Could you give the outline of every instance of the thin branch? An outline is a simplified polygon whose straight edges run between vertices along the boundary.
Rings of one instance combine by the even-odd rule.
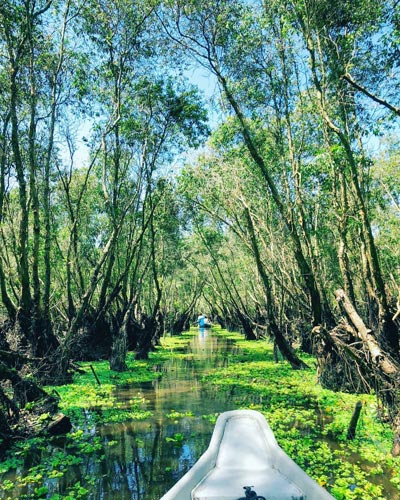
[[[385,107],[400,117],[400,108],[394,106],[387,102],[387,101],[380,98],[370,92],[364,87],[357,83],[349,74],[346,74],[341,77],[356,89],[371,99],[375,102]]]

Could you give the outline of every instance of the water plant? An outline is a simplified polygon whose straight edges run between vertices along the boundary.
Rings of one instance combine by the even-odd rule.
[[[180,418],[189,417],[193,417],[194,415],[192,411],[183,412],[175,411],[177,410],[173,410],[167,414],[166,415],[167,418],[175,420]]]
[[[45,388],[49,393],[56,394],[60,400],[59,409],[71,418],[73,425],[73,431],[63,438],[41,436],[17,442],[4,461],[0,463],[0,472],[3,476],[0,486],[0,499],[9,492],[14,492],[12,498],[29,499],[44,498],[68,500],[86,498],[88,491],[87,487],[92,479],[90,475],[68,487],[67,492],[62,495],[58,493],[49,491],[48,482],[55,479],[63,478],[71,468],[83,464],[87,457],[97,457],[96,460],[102,461],[104,448],[112,445],[114,441],[105,441],[96,432],[97,427],[109,423],[127,422],[133,420],[143,420],[151,416],[151,412],[144,408],[145,402],[140,393],[124,402],[116,401],[115,392],[117,386],[125,386],[133,383],[150,381],[161,376],[160,372],[153,370],[153,366],[165,358],[165,353],[160,352],[156,359],[145,362],[134,361],[133,354],[129,354],[128,359],[129,372],[119,373],[111,371],[107,362],[81,363],[81,372],[75,374],[73,382],[66,385]],[[100,386],[95,380],[90,366],[91,363],[100,382]],[[41,415],[41,420],[47,420],[48,414]],[[26,469],[24,475],[17,472]]]
[[[225,362],[208,367],[201,380],[204,388],[229,394],[233,407],[256,409],[265,415],[280,445],[304,470],[330,491],[337,500],[384,500],[397,498],[400,487],[400,460],[390,455],[392,432],[382,419],[374,395],[353,395],[325,390],[317,384],[315,370],[293,371],[286,362],[275,363],[271,346],[267,341],[245,342],[241,335],[218,330],[218,335],[236,344],[240,348],[218,355]],[[18,443],[5,461],[0,464],[1,483],[0,498],[71,500],[87,497],[94,479],[90,474],[83,474],[79,481],[69,481],[62,493],[52,486],[65,479],[74,467],[88,468],[88,464],[102,464],[106,453],[119,453],[120,442],[112,435],[101,435],[98,430],[119,422],[127,425],[130,421],[143,420],[145,425],[152,413],[146,407],[147,402],[140,391],[126,399],[118,399],[116,389],[126,387],[134,381],[149,382],[163,375],[162,366],[165,361],[183,358],[196,365],[193,354],[181,350],[197,333],[193,331],[183,336],[165,338],[156,352],[151,353],[148,361],[135,362],[130,354],[130,371],[122,374],[110,371],[104,362],[92,363],[102,385],[97,384],[87,364],[82,364],[86,373],[76,375],[72,384],[47,389],[59,393],[62,411],[71,417],[74,425],[73,432],[64,438],[39,437]],[[177,406],[164,414],[166,429],[162,440],[170,455],[178,460],[185,454],[186,443],[195,438],[179,424],[198,418],[210,423],[211,430],[218,416],[217,412],[200,414]],[[361,399],[363,405],[355,439],[351,441],[346,440],[346,431],[355,403]],[[135,448],[135,456],[145,460],[147,443],[145,438],[135,435],[131,445]],[[170,462],[164,465],[162,473],[172,481],[177,479]],[[312,365],[312,358],[306,355],[307,364]],[[15,472],[27,469],[22,475]],[[199,455],[206,448],[197,450]]]
[[[176,433],[171,437],[166,436],[166,442],[172,443],[179,446],[182,444],[185,438],[185,436],[181,433]]]
[[[398,475],[400,459],[391,457],[390,452],[393,436],[390,427],[382,422],[376,409],[376,397],[371,394],[357,395],[326,390],[317,383],[315,370],[293,371],[287,363],[274,361],[272,345],[265,341],[251,342],[239,338],[234,334],[227,335],[235,339],[242,352],[230,354],[228,365],[207,372],[202,379],[204,384],[232,394],[238,408],[252,408],[262,412],[266,417],[280,445],[306,472],[331,491],[332,495],[339,500],[384,500],[386,492],[390,491],[390,498],[398,498],[395,489],[399,489]],[[360,400],[364,403],[355,439],[351,441],[346,440],[347,431],[354,405]],[[312,366],[312,356],[303,356],[307,363]]]

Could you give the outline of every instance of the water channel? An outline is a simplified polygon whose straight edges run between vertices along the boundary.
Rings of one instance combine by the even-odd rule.
[[[218,393],[200,383],[200,378],[207,369],[228,364],[228,352],[236,348],[231,341],[211,334],[206,329],[191,340],[185,351],[189,355],[182,359],[172,359],[162,366],[163,375],[157,380],[124,389],[118,388],[118,400],[129,402],[133,394],[139,392],[144,398],[146,408],[154,415],[146,421],[104,426],[100,431],[105,440],[117,440],[118,444],[108,451],[105,459],[93,472],[98,478],[92,499],[111,500],[158,500],[193,465],[208,446],[215,423],[204,417],[235,408],[229,395]],[[174,411],[192,415],[174,420],[168,416]],[[177,443],[172,440],[177,437]]]
[[[66,496],[68,491],[79,482],[90,490],[88,500],[158,500],[197,460],[207,447],[214,427],[215,415],[234,408],[233,398],[226,393],[218,394],[215,389],[200,384],[200,378],[207,369],[227,365],[229,353],[238,349],[232,341],[203,329],[182,350],[186,355],[180,359],[172,359],[160,365],[161,377],[151,382],[131,385],[117,388],[114,395],[121,408],[129,409],[132,399],[140,395],[143,399],[143,409],[151,412],[152,416],[145,420],[94,426],[90,424],[91,412],[86,415],[92,435],[101,436],[102,449],[84,456],[83,462],[68,468],[68,472],[63,477],[46,480],[47,494],[39,498],[80,498],[77,496]],[[0,499],[38,498],[29,486],[22,489],[15,488],[7,493],[0,492]],[[188,416],[173,419],[170,414],[175,411]],[[6,478],[12,482],[17,477],[10,475]],[[59,445],[63,449],[64,444],[61,438]],[[91,485],[87,484],[87,477],[91,478]],[[17,476],[25,472],[20,469]],[[53,447],[49,452],[55,452]]]
[[[97,426],[89,425],[92,435],[100,436],[101,445],[97,451],[84,456],[83,462],[71,466],[63,477],[46,480],[47,494],[36,498],[29,486],[23,490],[0,494],[0,500],[28,498],[64,499],[87,498],[91,500],[158,500],[182,476],[187,472],[207,448],[214,426],[215,416],[221,412],[236,409],[236,397],[228,391],[217,392],[214,388],[201,383],[201,377],[208,370],[228,365],[230,353],[239,351],[234,341],[205,330],[195,335],[182,350],[186,355],[180,359],[174,358],[157,367],[161,372],[160,378],[151,382],[116,388],[115,398],[121,406],[130,409],[132,399],[140,395],[143,399],[143,408],[153,415],[142,422],[133,421]],[[89,495],[80,495],[67,496],[67,492],[80,482],[89,490]],[[397,495],[387,481],[388,500],[397,499]],[[174,411],[180,414],[179,418],[170,418]],[[88,412],[89,421],[93,413]],[[64,445],[60,439],[60,449]]]

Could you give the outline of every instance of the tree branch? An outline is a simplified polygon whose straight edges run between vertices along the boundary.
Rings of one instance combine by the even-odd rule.
[[[371,99],[375,102],[385,107],[400,117],[400,108],[394,106],[382,99],[373,94],[356,82],[349,74],[346,74],[341,77],[356,89]]]

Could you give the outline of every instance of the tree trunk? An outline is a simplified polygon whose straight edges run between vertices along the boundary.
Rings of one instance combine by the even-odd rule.
[[[252,158],[260,170],[265,180],[277,208],[292,240],[294,248],[294,255],[301,275],[303,279],[310,298],[313,315],[313,326],[321,324],[323,319],[321,299],[312,270],[303,252],[300,239],[296,228],[291,217],[287,212],[276,185],[262,157],[259,153],[255,145],[248,127],[244,116],[238,103],[231,92],[227,81],[220,71],[216,61],[210,60],[213,71],[221,84],[225,94],[237,117],[241,126],[241,131],[246,145]]]
[[[338,247],[338,259],[344,286],[344,290],[349,297],[352,303],[355,303],[355,294],[350,269],[348,254],[348,227],[350,214],[350,210],[345,176],[343,170],[340,165],[338,167],[333,158],[332,160],[333,166],[336,172],[339,182],[338,194],[336,194],[336,211],[339,222],[338,225],[339,240]],[[331,149],[327,131],[325,125],[325,134],[327,146]]]
[[[245,209],[244,211],[250,236],[250,240],[258,271],[263,282],[266,304],[267,314],[270,332],[280,351],[294,369],[304,369],[309,368],[296,354],[282,333],[275,319],[273,311],[273,299],[270,281],[262,261],[259,249],[255,231],[253,219],[249,207],[243,202]]]
[[[6,154],[8,141],[6,140],[7,134],[7,130],[10,120],[10,113],[8,113],[4,120],[3,129],[0,138],[0,221],[4,221],[4,198],[6,191],[5,180],[6,182],[6,166],[7,156]],[[15,321],[17,312],[15,304],[12,301],[8,293],[6,283],[6,278],[2,259],[0,259],[0,287],[2,303],[3,303],[7,311],[8,317],[13,324]]]
[[[11,143],[18,183],[19,203],[21,213],[20,216],[18,240],[16,252],[17,268],[20,284],[19,308],[17,317],[23,337],[25,341],[29,340],[31,321],[31,300],[28,251],[28,210],[27,189],[24,168],[19,139],[17,110],[18,106],[18,99],[17,68],[12,54],[10,52],[11,61],[14,62],[10,70],[10,103],[11,125]]]
[[[131,319],[131,315],[133,310],[134,304],[134,300],[131,300],[126,311],[121,325],[117,332],[115,332],[113,336],[113,340],[111,348],[110,363],[110,369],[118,372],[122,372],[127,370],[126,360],[127,352],[128,326]]]
[[[144,360],[148,359],[148,355],[154,348],[154,342],[157,337],[158,333],[158,329],[155,318],[145,318],[143,323],[143,328],[138,331],[137,338],[137,344],[135,356],[135,360]]]
[[[373,335],[371,330],[367,328],[363,321],[348,298],[344,291],[339,289],[335,292],[336,300],[342,305],[347,316],[353,325],[358,336],[363,343],[367,348],[370,354],[373,364],[380,368],[385,375],[392,376],[399,372],[399,368],[386,354],[381,348]]]
[[[0,460],[3,460],[5,457],[5,453],[9,446],[10,446],[12,433],[11,429],[8,423],[7,418],[4,412],[0,408]],[[1,392],[1,387],[0,390]]]
[[[348,429],[347,434],[347,438],[348,440],[352,440],[355,438],[356,434],[356,430],[361,411],[362,407],[362,402],[358,401],[355,406],[355,407]]]
[[[394,432],[393,455],[398,455],[400,452],[400,401],[399,382],[400,366],[392,359],[385,352],[378,343],[371,330],[367,328],[343,290],[336,290],[336,297],[354,327],[354,331],[362,343],[365,349],[368,353],[366,360],[362,362],[370,368],[370,376],[378,382],[376,390],[379,398],[384,402],[388,409],[392,422],[392,427]],[[383,387],[380,390],[379,386]]]
[[[242,312],[238,310],[237,315],[244,333],[246,340],[251,340],[249,341],[257,340],[257,336],[255,332],[255,330],[251,322]]]
[[[395,456],[399,456],[400,454],[400,412],[399,412],[394,419],[393,425],[392,427],[394,431],[394,440],[392,450],[392,455]]]
[[[293,134],[289,92],[290,84],[289,82],[290,78],[286,50],[287,45],[283,39],[282,30],[282,26],[279,26],[278,41],[277,49],[279,54],[283,84],[281,90],[283,98],[283,115],[286,126],[287,145],[292,169],[293,185],[295,196],[295,203],[296,209],[292,208],[291,221],[297,217],[300,235],[305,246],[309,264],[315,281],[315,287],[319,293],[321,304],[322,318],[327,325],[333,326],[334,322],[334,318],[328,302],[326,298],[324,289],[319,282],[319,276],[322,274],[319,268],[315,250],[310,237],[310,229],[307,220],[303,198],[301,179],[301,166],[299,153],[295,148],[295,143]],[[277,109],[275,114],[279,115],[279,109]],[[284,159],[284,152],[280,153]],[[291,183],[288,179],[287,184]]]
[[[349,171],[349,181],[359,216],[362,240],[365,244],[365,252],[374,289],[374,296],[377,302],[379,310],[380,333],[383,341],[393,354],[398,352],[400,336],[398,331],[392,320],[391,316],[377,251],[367,210],[365,198],[359,179],[359,169],[352,146],[352,138],[349,132],[348,115],[352,112],[351,107],[342,101],[330,102],[328,98],[328,90],[331,90],[330,95],[337,95],[337,90],[342,88],[344,83],[340,80],[336,80],[337,89],[334,80],[330,81],[326,72],[331,65],[344,65],[346,61],[330,60],[324,49],[324,43],[318,30],[311,31],[313,27],[312,20],[303,18],[299,11],[298,17],[311,61],[311,72],[321,116],[329,130],[337,137],[344,151]],[[330,105],[334,104],[337,115],[332,119]],[[328,89],[328,83],[332,88]]]
[[[30,114],[29,118],[28,141],[28,157],[29,187],[30,205],[32,213],[32,240],[31,263],[32,288],[33,292],[31,308],[31,316],[30,337],[31,351],[33,356],[41,356],[42,347],[42,340],[40,337],[42,331],[41,310],[41,291],[39,273],[40,245],[41,233],[40,212],[37,174],[36,155],[37,146],[36,139],[37,85],[36,81],[35,66],[34,27],[30,18],[27,27],[27,35],[29,46],[29,87],[30,92],[29,101]]]

